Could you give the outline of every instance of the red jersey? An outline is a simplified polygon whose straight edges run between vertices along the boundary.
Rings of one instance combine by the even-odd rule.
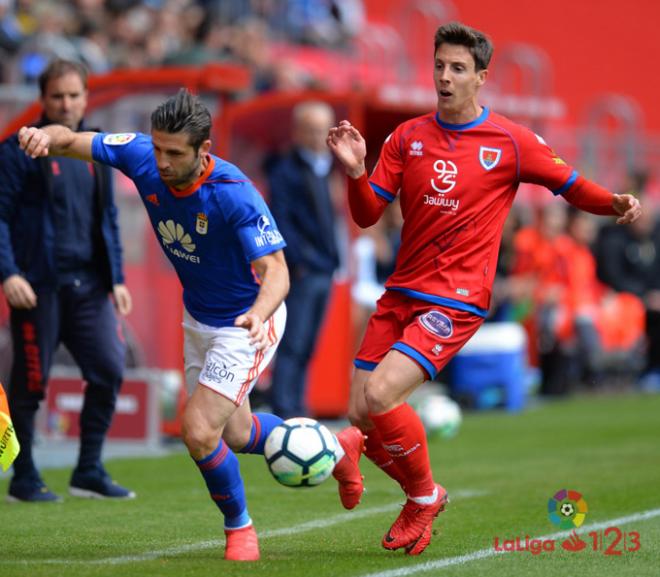
[[[480,117],[470,123],[457,125],[443,123],[435,112],[404,122],[385,141],[377,165],[369,179],[370,186],[380,196],[391,202],[399,194],[404,221],[401,242],[395,269],[385,285],[387,289],[400,291],[412,297],[485,316],[489,305],[503,226],[520,182],[527,182],[545,186],[557,194],[567,191],[577,179],[577,172],[565,164],[541,138],[528,129],[484,108]]]

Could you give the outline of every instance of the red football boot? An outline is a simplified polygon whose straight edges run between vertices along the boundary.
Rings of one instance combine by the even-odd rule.
[[[344,508],[351,510],[359,504],[364,489],[363,482],[363,477],[360,472],[359,465],[359,460],[364,449],[364,435],[357,427],[351,426],[337,434],[337,439],[345,453],[344,457],[337,463],[332,474],[338,482],[338,489],[341,502]]]
[[[447,491],[441,486],[436,484],[438,495],[435,502],[427,505],[417,503],[409,498],[405,504],[399,516],[384,537],[382,541],[383,548],[394,550],[403,547],[407,548],[407,554],[418,555],[430,544],[432,524],[435,518],[440,512],[444,511],[448,500]]]
[[[238,561],[256,561],[260,559],[260,555],[257,535],[253,525],[237,529],[225,529],[226,541],[226,546],[224,558],[227,560]]]

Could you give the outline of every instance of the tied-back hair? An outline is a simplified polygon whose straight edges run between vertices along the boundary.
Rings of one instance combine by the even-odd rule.
[[[151,115],[151,129],[172,134],[182,132],[187,132],[190,145],[197,151],[202,143],[210,138],[211,122],[211,117],[210,113],[199,97],[182,88],[176,95],[170,98],[156,108]]]
[[[447,43],[448,44],[464,46],[469,50],[474,59],[476,71],[487,69],[492,56],[494,47],[490,39],[482,32],[459,22],[451,22],[438,28],[435,35],[434,50],[434,55],[441,44]]]
[[[77,74],[80,78],[85,89],[87,89],[88,79],[88,71],[85,65],[79,62],[62,59],[52,60],[39,76],[38,81],[41,97],[45,96],[48,84],[52,80],[60,78],[71,73]]]

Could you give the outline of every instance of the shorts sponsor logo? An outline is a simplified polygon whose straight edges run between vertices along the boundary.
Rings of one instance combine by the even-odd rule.
[[[104,136],[103,141],[104,144],[113,146],[124,145],[130,142],[136,138],[136,133],[116,133],[112,134],[108,134]]]
[[[432,352],[435,356],[439,356],[443,349],[443,346],[439,344],[435,344],[432,350]]]
[[[210,380],[220,383],[225,382],[232,383],[235,379],[236,375],[231,369],[237,365],[227,365],[224,363],[219,363],[212,361],[206,363],[204,370],[204,376]]]
[[[439,311],[432,310],[419,317],[419,321],[424,328],[433,334],[443,338],[447,338],[453,335],[453,325],[451,319]]]

